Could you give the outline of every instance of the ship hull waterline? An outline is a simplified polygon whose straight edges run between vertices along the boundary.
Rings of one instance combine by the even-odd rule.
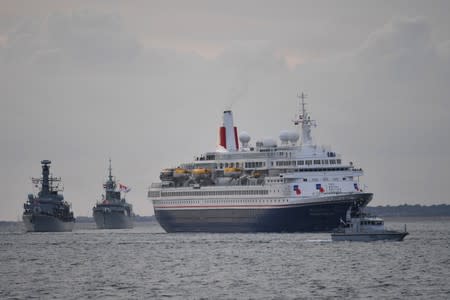
[[[112,211],[110,212],[106,212],[102,210],[97,210],[99,211],[94,211],[93,215],[96,225],[98,229],[130,229],[134,227],[133,217],[123,214],[123,212],[116,212]]]
[[[264,208],[258,208],[250,207],[246,208],[178,209],[155,209],[155,217],[163,229],[168,233],[181,232],[237,233],[270,232],[279,233],[284,232],[288,233],[293,232],[330,232],[339,226],[341,220],[345,219],[347,211],[357,202],[367,204],[372,198],[373,194],[369,193],[364,193],[357,196],[353,195],[350,197],[337,197],[335,201],[329,200],[324,202],[314,203],[310,203]]]
[[[54,216],[45,215],[41,214],[28,214],[23,216],[23,221],[25,228],[27,232],[70,232],[73,230],[75,222],[74,220],[68,221],[64,221]]]
[[[332,241],[349,241],[361,242],[384,241],[402,241],[409,234],[406,232],[381,232],[379,233],[333,233],[331,237],[332,237]]]

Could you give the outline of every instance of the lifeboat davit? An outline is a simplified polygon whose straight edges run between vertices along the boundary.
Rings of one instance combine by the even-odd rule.
[[[167,179],[171,179],[173,177],[174,173],[174,169],[169,168],[167,169],[163,169],[160,173],[160,179],[162,180]]]
[[[252,177],[257,178],[258,178],[262,175],[257,171],[256,171],[252,173]]]
[[[242,169],[234,167],[226,167],[228,168],[224,168],[224,176],[231,177],[239,177],[241,175],[242,171]]]

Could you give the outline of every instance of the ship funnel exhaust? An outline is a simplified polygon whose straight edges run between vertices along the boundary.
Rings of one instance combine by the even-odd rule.
[[[239,148],[237,132],[237,127],[234,126],[232,112],[229,110],[225,111],[224,110],[223,121],[223,125],[220,129],[220,145],[225,148],[229,151],[237,151]]]

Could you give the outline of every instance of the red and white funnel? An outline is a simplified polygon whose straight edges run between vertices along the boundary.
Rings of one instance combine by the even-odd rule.
[[[220,145],[225,148],[229,151],[237,151],[239,148],[237,132],[237,127],[234,126],[233,121],[233,116],[231,110],[226,110],[228,111],[224,111],[223,120],[223,125],[220,129],[219,135],[220,137]]]

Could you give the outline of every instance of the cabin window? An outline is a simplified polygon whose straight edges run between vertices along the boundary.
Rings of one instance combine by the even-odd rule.
[[[312,165],[312,160],[306,160],[305,163],[307,165]]]
[[[320,165],[321,161],[319,160],[314,160],[314,164]]]
[[[297,164],[300,165],[304,165],[304,161],[297,161]]]
[[[337,164],[341,164],[341,159],[337,159],[336,162],[337,160]]]

